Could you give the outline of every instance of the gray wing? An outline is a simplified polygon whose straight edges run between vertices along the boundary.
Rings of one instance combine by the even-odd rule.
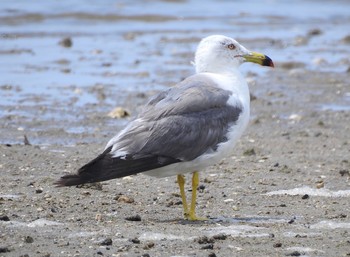
[[[113,145],[112,153],[118,156],[118,153],[127,153],[135,159],[156,155],[160,156],[164,156],[183,161],[189,161],[194,159],[206,152],[215,151],[218,145],[227,140],[226,135],[229,127],[237,121],[242,110],[242,105],[238,103],[235,107],[226,103],[231,95],[231,92],[217,87],[209,78],[204,75],[194,75],[185,80],[169,90],[163,92],[151,99],[139,116],[134,122],[130,123],[127,129],[122,134],[111,140],[107,147]]]

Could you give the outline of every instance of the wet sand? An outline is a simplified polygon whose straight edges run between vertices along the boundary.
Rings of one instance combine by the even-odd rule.
[[[297,6],[293,17],[284,14],[288,6],[282,5],[280,17],[266,12],[269,7],[227,14],[226,1],[217,6],[221,14],[213,15],[204,12],[201,17],[186,6],[187,2],[158,1],[155,8],[146,1],[144,8],[154,16],[134,13],[143,9],[132,5],[118,6],[125,14],[101,14],[101,6],[69,6],[60,13],[54,7],[44,13],[39,5],[30,5],[34,10],[22,12],[26,5],[5,9],[6,16],[0,16],[3,32],[0,38],[3,47],[0,51],[2,76],[0,87],[0,172],[2,181],[0,191],[0,256],[235,256],[350,256],[350,218],[349,214],[350,180],[350,130],[349,35],[346,29],[350,23],[347,16],[328,14],[323,7],[312,13],[320,17],[304,17]],[[52,185],[63,174],[73,172],[102,151],[109,138],[115,135],[140,109],[150,96],[193,73],[190,62],[199,39],[209,34],[224,34],[235,37],[247,48],[267,54],[275,61],[275,69],[268,69],[252,64],[243,64],[242,70],[249,84],[252,96],[250,126],[236,146],[234,155],[201,172],[197,203],[198,216],[208,217],[208,221],[188,222],[183,220],[181,200],[175,177],[160,179],[139,175],[77,188],[57,188]],[[116,107],[123,107],[132,117],[113,118],[108,114]],[[183,17],[174,17],[167,10],[188,13]],[[346,2],[334,1],[332,6],[339,11]],[[185,189],[190,190],[190,174]],[[169,3],[174,9],[162,8]]]
[[[94,134],[95,140],[102,143],[84,143],[84,135],[80,135],[81,143],[71,147],[60,145],[43,146],[18,144],[1,145],[1,164],[2,184],[0,197],[1,211],[1,256],[102,256],[346,256],[350,254],[350,230],[349,203],[350,189],[349,138],[350,114],[348,110],[328,109],[323,103],[344,103],[344,95],[349,87],[348,74],[319,73],[301,70],[285,70],[278,67],[263,78],[254,76],[248,78],[254,98],[252,102],[252,119],[248,130],[238,144],[232,157],[201,172],[198,200],[198,213],[211,219],[203,222],[187,222],[182,220],[182,208],[175,177],[156,179],[140,175],[80,188],[55,188],[52,184],[61,174],[74,171],[101,151],[107,139],[103,134],[111,134],[115,131],[105,131]],[[106,115],[89,120],[91,127],[111,119]],[[67,133],[48,129],[46,133],[65,138]],[[287,87],[294,92],[292,98],[283,92]],[[17,136],[18,131],[8,131],[8,137]],[[305,109],[306,104],[314,108]]]

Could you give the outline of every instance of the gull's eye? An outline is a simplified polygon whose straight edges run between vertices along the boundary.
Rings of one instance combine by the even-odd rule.
[[[231,50],[233,50],[237,47],[233,44],[228,44],[227,47]]]

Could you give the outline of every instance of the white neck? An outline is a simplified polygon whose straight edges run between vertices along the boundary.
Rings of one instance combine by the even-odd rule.
[[[229,66],[225,64],[219,63],[210,63],[198,62],[200,63],[195,63],[196,73],[200,73],[205,72],[221,74],[235,74],[238,70],[238,65],[237,67],[233,66]]]

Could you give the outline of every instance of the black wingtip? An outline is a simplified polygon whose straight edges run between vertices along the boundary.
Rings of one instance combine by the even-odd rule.
[[[62,177],[53,184],[57,187],[74,186],[82,184],[87,182],[82,180],[82,179],[79,175],[73,174],[75,175],[66,175]]]

